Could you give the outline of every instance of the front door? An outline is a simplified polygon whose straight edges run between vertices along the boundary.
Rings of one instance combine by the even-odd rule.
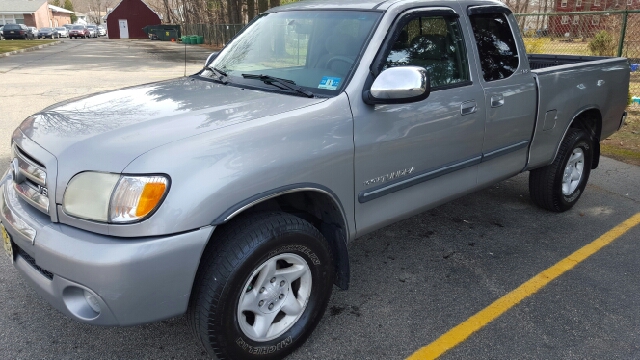
[[[123,39],[128,39],[129,37],[128,28],[128,24],[126,19],[120,19],[119,22],[120,38]]]
[[[463,34],[457,14],[452,10],[422,8],[405,12],[395,25],[388,43],[382,46],[387,49],[375,67],[383,69],[396,66],[412,65],[424,67],[430,75],[431,93],[427,99],[415,103],[395,105],[358,106],[354,113],[356,220],[358,235],[371,231],[380,226],[416,213],[435,204],[464,194],[476,185],[477,167],[481,160],[485,115],[483,90],[468,62],[466,44],[471,40]]]

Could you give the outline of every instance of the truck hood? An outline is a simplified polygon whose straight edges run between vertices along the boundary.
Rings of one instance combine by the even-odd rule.
[[[56,201],[60,203],[67,183],[76,174],[83,171],[97,171],[119,173],[133,160],[151,149],[176,141],[238,123],[287,112],[321,102],[327,99],[307,98],[264,91],[248,90],[192,78],[181,78],[92,95],[54,105],[26,119],[19,128],[22,133],[54,156],[57,161],[57,178]]]
[[[58,183],[66,182],[77,172],[89,170],[112,172],[121,172],[133,159],[150,150],[162,145],[223,127],[258,118],[282,113],[321,102],[326,99],[307,98],[263,91],[248,90],[192,78],[182,78],[97,94],[56,104],[25,120],[19,128],[24,134],[58,159]]]

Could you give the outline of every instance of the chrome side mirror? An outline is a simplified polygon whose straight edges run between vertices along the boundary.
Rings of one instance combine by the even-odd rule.
[[[217,57],[220,52],[218,51],[217,51],[210,54],[205,62],[205,67],[206,67]]]
[[[400,66],[387,69],[380,73],[373,83],[370,90],[366,90],[363,94],[363,101],[368,104],[399,104],[415,102],[426,99],[430,93],[430,86],[429,77],[426,69],[416,66]]]

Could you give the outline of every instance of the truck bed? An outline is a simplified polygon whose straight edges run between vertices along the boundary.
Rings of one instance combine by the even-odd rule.
[[[527,54],[531,70],[541,69],[554,66],[572,64],[577,64],[601,60],[611,59],[611,57],[597,56],[585,56],[567,55],[545,54]]]
[[[583,112],[590,110],[598,114],[602,121],[599,127],[599,140],[606,138],[618,130],[627,101],[630,69],[626,58],[614,57],[556,55],[537,54],[529,55],[530,67],[538,85],[538,116],[531,147],[528,168],[534,168],[550,164],[554,158],[560,143],[574,117]]]

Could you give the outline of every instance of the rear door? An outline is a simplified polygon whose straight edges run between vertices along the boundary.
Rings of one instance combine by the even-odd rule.
[[[518,27],[508,8],[500,6],[473,6],[467,8],[470,26],[475,41],[474,45],[477,67],[480,74],[480,83],[484,90],[484,102],[486,113],[485,139],[482,148],[483,159],[478,172],[478,182],[480,186],[510,177],[522,171],[526,165],[528,152],[536,117],[536,85],[530,70],[522,42],[515,40],[520,38]]]

